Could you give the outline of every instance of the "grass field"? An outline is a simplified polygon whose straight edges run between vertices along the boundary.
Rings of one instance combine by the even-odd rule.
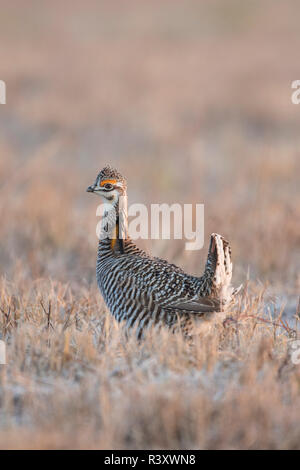
[[[299,189],[300,159],[300,107],[291,103],[291,82],[299,78],[299,2],[217,0],[209,1],[120,1],[28,2],[0,0],[0,79],[7,83],[7,104],[0,107],[0,338],[7,343],[7,365],[0,365],[0,448],[209,449],[300,448],[300,366],[291,361],[292,343],[299,337],[300,195]],[[107,311],[95,283],[97,199],[84,192],[101,168],[109,162],[128,177],[129,203],[185,202],[205,204],[205,248],[198,252],[184,251],[184,240],[138,241],[139,245],[197,275],[202,274],[211,231],[221,233],[230,241],[233,253],[234,285],[244,284],[244,289],[229,315],[234,321],[216,323],[189,344],[167,331],[147,336],[142,344],[128,337]]]

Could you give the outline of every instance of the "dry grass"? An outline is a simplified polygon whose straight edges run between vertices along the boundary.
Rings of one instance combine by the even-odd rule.
[[[300,107],[290,104],[291,82],[299,78],[297,59],[300,46],[298,1],[281,2],[253,1],[248,4],[234,0],[142,2],[132,0],[130,9],[122,2],[77,1],[71,2],[4,2],[0,1],[0,33],[1,77],[7,84],[7,105],[0,107],[0,334],[7,344],[8,365],[0,367],[0,447],[10,448],[299,448],[300,436],[299,420],[300,370],[290,360],[290,342],[297,335],[295,317],[299,294],[300,198],[299,189]],[[165,331],[138,344],[127,338],[107,313],[95,285],[96,229],[96,200],[84,192],[99,170],[106,162],[115,165],[128,176],[129,202],[205,202],[206,245],[202,253],[184,252],[184,241],[140,242],[142,246],[196,274],[201,274],[210,232],[223,233],[232,243],[234,262],[234,284],[251,282],[230,315],[235,320],[199,335],[192,346]]]
[[[300,435],[298,410],[300,405],[300,368],[293,365],[289,356],[289,343],[296,335],[292,330],[288,334],[279,322],[262,323],[263,299],[260,292],[245,293],[228,324],[217,324],[196,337],[194,344],[187,344],[180,335],[172,335],[167,330],[149,336],[139,345],[133,337],[127,338],[122,330],[106,312],[97,292],[83,287],[75,292],[65,284],[41,281],[29,284],[23,282],[18,286],[3,281],[1,286],[2,314],[1,328],[8,343],[8,365],[1,368],[1,423],[0,440],[2,448],[148,448],[179,449],[214,448],[298,448]]]

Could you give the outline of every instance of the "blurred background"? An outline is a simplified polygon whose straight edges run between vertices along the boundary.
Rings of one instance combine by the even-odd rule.
[[[299,62],[300,38],[299,27],[300,5],[298,1],[277,2],[265,0],[242,2],[238,0],[184,1],[179,0],[114,2],[89,0],[40,2],[35,0],[9,2],[0,0],[0,77],[7,85],[7,105],[0,105],[0,252],[1,274],[12,280],[23,279],[52,278],[73,283],[94,283],[97,238],[95,232],[97,199],[84,192],[101,168],[108,163],[118,168],[128,179],[129,203],[189,202],[205,204],[205,248],[198,252],[184,251],[184,241],[141,241],[139,245],[180,265],[190,272],[199,275],[203,269],[210,232],[219,232],[231,241],[235,268],[234,282],[244,281],[248,272],[252,279],[271,284],[295,302],[299,283],[299,202],[300,107],[291,103],[291,82],[300,78]]]

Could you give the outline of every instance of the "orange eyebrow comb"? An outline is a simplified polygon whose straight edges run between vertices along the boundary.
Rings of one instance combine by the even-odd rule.
[[[107,183],[116,184],[117,181],[116,180],[112,180],[106,179],[108,180],[103,180],[100,184],[101,187],[105,185]]]

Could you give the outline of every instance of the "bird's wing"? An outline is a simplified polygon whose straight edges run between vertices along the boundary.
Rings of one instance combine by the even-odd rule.
[[[136,269],[134,273],[125,270],[119,271],[119,276],[125,286],[138,284],[136,292],[140,293],[143,292],[143,298],[142,303],[150,309],[154,306],[172,312],[184,315],[184,314],[199,315],[209,312],[214,312],[223,311],[225,306],[229,304],[233,297],[234,291],[230,284],[232,273],[232,266],[230,248],[228,243],[224,238],[217,234],[212,234],[211,239],[206,270],[210,280],[211,285],[208,295],[201,296],[193,291],[189,291],[188,285],[180,292],[179,288],[176,293],[176,287],[183,283],[188,282],[188,276],[178,267],[158,258],[152,258],[145,257],[144,262]],[[170,286],[169,278],[172,277],[175,290],[169,288],[168,292],[164,291],[163,285],[165,281]],[[156,282],[151,282],[151,272],[154,279],[156,278]],[[145,277],[143,273],[149,273]],[[134,255],[131,259],[135,260]],[[137,275],[138,270],[140,275]]]
[[[199,299],[195,299],[191,300],[187,299],[180,299],[177,301],[163,306],[167,310],[175,310],[182,313],[198,314],[210,312],[222,311],[223,307],[223,303],[220,298],[210,297],[200,297]]]
[[[182,297],[174,296],[170,298],[167,294],[163,295],[159,286],[155,288],[150,288],[145,284],[142,286],[137,284],[135,276],[131,273],[125,270],[119,273],[118,279],[119,285],[123,288],[125,297],[131,297],[136,302],[140,302],[151,311],[153,310],[162,309],[166,311],[184,315],[184,314],[199,315],[209,312],[223,311],[223,303],[220,297],[204,296],[206,297],[182,295]],[[129,290],[127,286],[131,286]]]

